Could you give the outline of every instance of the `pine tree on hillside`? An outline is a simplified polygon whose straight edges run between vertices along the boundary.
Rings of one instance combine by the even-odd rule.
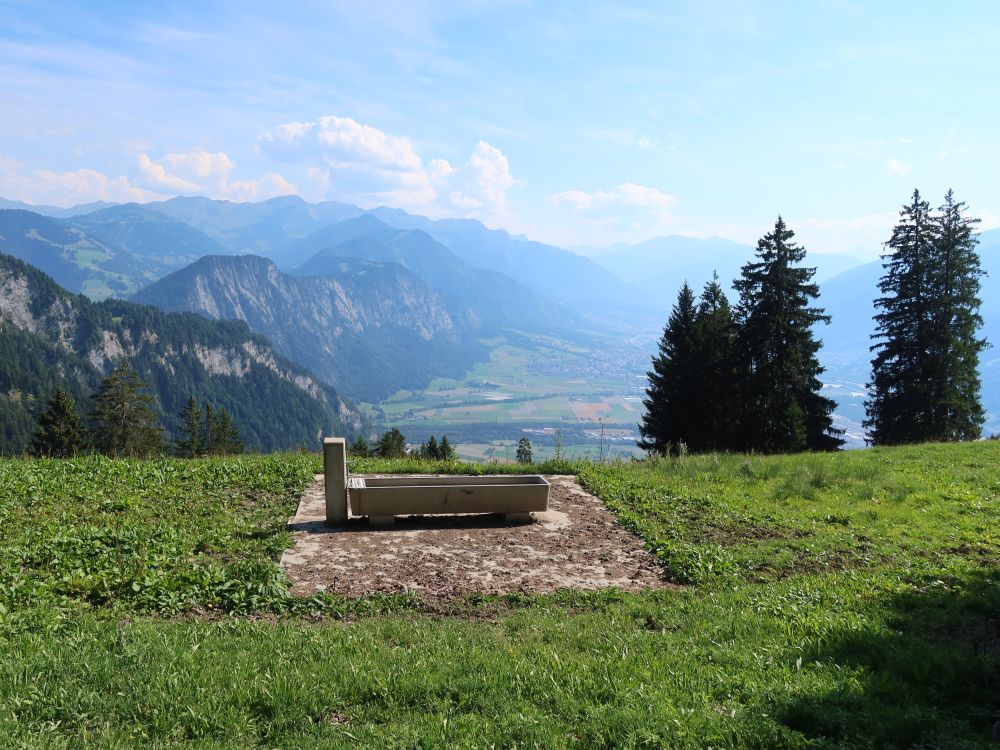
[[[715,273],[713,280],[705,285],[696,311],[692,335],[694,368],[698,375],[694,400],[699,414],[686,441],[690,451],[726,450],[735,447],[738,413],[736,395],[736,368],[734,358],[735,327],[732,310]]]
[[[203,419],[202,412],[195,398],[191,395],[180,415],[180,421],[179,436],[175,443],[175,452],[182,457],[194,457],[203,454]]]
[[[406,456],[405,441],[405,437],[398,428],[391,428],[382,435],[378,442],[378,455],[382,458],[402,458]]]
[[[100,452],[113,456],[142,457],[158,454],[162,451],[162,429],[157,423],[157,416],[151,406],[154,398],[144,391],[147,387],[136,372],[131,369],[126,361],[122,360],[113,369],[110,375],[103,379],[98,392],[92,396],[92,408],[90,416],[94,424],[94,445]]]
[[[206,448],[207,452],[216,455],[228,455],[244,453],[244,446],[238,429],[233,422],[231,414],[227,409],[223,408],[214,418],[214,422],[211,426],[211,441]]]
[[[439,447],[440,460],[450,461],[456,459],[456,452],[454,448],[450,443],[446,435],[443,434]]]
[[[440,458],[439,446],[435,436],[431,435],[429,438],[425,448],[426,454],[425,452],[426,457],[432,460],[436,460]]]
[[[516,459],[518,463],[525,464],[532,463],[533,459],[532,448],[530,441],[526,436],[522,436],[518,442],[516,453]]]
[[[965,216],[965,204],[954,200],[953,190],[948,190],[938,216],[939,233],[935,245],[933,317],[934,356],[935,360],[932,389],[935,397],[933,420],[935,438],[949,441],[979,439],[986,414],[980,400],[979,355],[988,344],[976,334],[984,323],[980,313],[980,279],[984,275],[977,250],[978,238],[973,232],[980,219]]]
[[[698,406],[693,400],[699,377],[694,360],[693,332],[696,314],[693,293],[685,281],[680,291],[659,343],[659,351],[652,361],[652,370],[647,373],[649,383],[643,403],[646,409],[640,427],[641,438],[638,444],[641,449],[660,454],[673,450],[697,430]]]
[[[40,457],[70,458],[85,450],[88,440],[87,430],[72,398],[62,387],[57,386],[47,403],[46,408],[39,417],[31,444],[31,451],[33,455]]]
[[[840,431],[832,427],[832,413],[836,403],[820,395],[822,384],[818,377],[823,371],[817,356],[820,342],[812,336],[812,328],[818,322],[830,322],[821,309],[810,306],[810,301],[819,295],[818,285],[810,282],[816,269],[798,266],[805,259],[805,249],[793,242],[794,234],[779,215],[773,230],[758,241],[755,261],[743,266],[740,278],[733,284],[741,296],[736,316],[739,330],[736,343],[739,372],[741,413],[739,438],[743,449],[770,453],[808,450],[832,450],[841,447]]]
[[[350,446],[350,454],[355,457],[366,458],[370,456],[372,452],[371,447],[364,435],[360,435]]]
[[[983,321],[979,313],[980,266],[973,229],[978,220],[964,216],[964,203],[956,203],[950,190],[938,215],[933,215],[928,204],[915,189],[909,204],[903,207],[884,256],[884,274],[878,285],[882,296],[875,301],[876,308],[872,368],[871,396],[866,402],[868,440],[874,444],[897,444],[930,441],[979,438],[985,415],[980,401],[979,354],[987,344],[976,335]]]

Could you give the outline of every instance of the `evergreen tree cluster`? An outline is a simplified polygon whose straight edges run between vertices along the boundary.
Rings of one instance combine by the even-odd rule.
[[[833,401],[820,395],[819,341],[812,336],[813,324],[830,320],[810,302],[818,296],[818,287],[811,282],[815,269],[801,266],[806,251],[793,241],[794,234],[779,216],[773,230],[759,240],[755,259],[743,266],[740,278],[733,284],[741,298],[732,310],[717,277],[707,284],[698,300],[686,282],[681,288],[651,366],[639,446],[653,453],[722,450],[773,452],[837,449],[842,443],[840,432],[832,427]]]
[[[161,454],[165,448],[162,429],[153,406],[154,401],[141,377],[123,360],[117,364],[90,398],[89,425],[84,421],[72,396],[60,386],[56,387],[39,417],[31,443],[31,454],[41,457],[69,458],[91,450],[114,457],[145,457]],[[230,415],[225,409],[216,413],[209,403],[202,412],[192,396],[181,415],[181,436],[173,446],[175,453],[184,456],[243,452],[243,445]]]
[[[794,234],[779,217],[772,231],[759,240],[755,259],[745,265],[734,285],[740,300],[731,310],[716,277],[707,285],[697,301],[687,282],[681,288],[652,363],[639,446],[654,453],[719,450],[753,451],[770,453],[838,449],[842,444],[841,431],[832,428],[833,401],[821,395],[820,341],[813,337],[813,326],[830,318],[811,303],[819,296],[813,269],[802,265],[806,251],[793,241]],[[876,307],[870,398],[865,402],[867,439],[872,445],[979,439],[985,418],[980,396],[979,355],[989,344],[977,334],[983,323],[979,310],[982,270],[976,249],[975,220],[949,190],[936,212],[915,190],[887,244]]]
[[[450,443],[446,435],[442,435],[442,439],[439,443],[435,436],[431,435],[428,440],[419,447],[416,453],[416,457],[431,460],[454,460],[456,457],[456,452],[454,448]]]
[[[878,286],[882,296],[875,300],[876,309],[872,367],[871,397],[865,402],[867,439],[874,444],[891,444],[978,439],[986,417],[980,400],[979,355],[988,344],[977,333],[983,322],[979,312],[981,268],[974,229],[979,220],[966,216],[965,203],[957,202],[949,189],[944,202],[935,213],[915,189],[909,203],[903,207],[883,258],[884,274]]]
[[[207,455],[224,455],[242,453],[244,446],[230,414],[225,408],[216,411],[210,403],[205,404],[204,409],[200,408],[195,398],[191,396],[181,413],[180,436],[173,446],[177,454],[184,457],[193,457]]]

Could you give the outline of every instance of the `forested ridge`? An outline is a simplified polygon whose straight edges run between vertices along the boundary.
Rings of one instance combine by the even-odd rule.
[[[230,412],[248,448],[264,451],[314,445],[322,434],[354,434],[361,422],[356,410],[341,399],[336,390],[274,352],[267,339],[251,332],[244,323],[210,321],[193,314],[166,313],[151,307],[118,300],[94,303],[82,296],[68,293],[39,270],[10,256],[0,255],[0,421],[0,453],[18,453],[27,448],[38,413],[58,384],[83,406],[116,361],[124,358],[151,388],[155,409],[170,438],[177,433],[179,414],[190,396]]]

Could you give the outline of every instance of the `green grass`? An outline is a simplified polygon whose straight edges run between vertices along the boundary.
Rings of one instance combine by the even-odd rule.
[[[0,460],[0,736],[12,747],[496,747],[987,748],[1000,703],[1000,442],[789,457],[708,456],[640,463],[525,467],[357,461],[354,471],[573,471],[640,535],[682,587],[643,594],[563,592],[552,596],[476,597],[430,607],[405,597],[350,602],[333,597],[291,598],[275,561],[289,540],[283,528],[297,495],[320,463],[306,454],[189,461]]]

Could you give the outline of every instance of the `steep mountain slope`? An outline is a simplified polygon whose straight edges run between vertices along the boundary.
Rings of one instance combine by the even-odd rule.
[[[514,236],[502,230],[490,230],[477,220],[461,219],[433,220],[409,214],[399,209],[378,208],[369,212],[385,223],[401,229],[418,229],[424,231],[471,265],[505,274],[537,293],[582,313],[597,314],[607,308],[632,309],[645,306],[636,289],[590,259],[556,247]]]
[[[448,305],[439,293],[401,266],[343,259],[325,276],[294,277],[283,273],[269,260],[254,256],[226,257],[208,256],[139,292],[133,299],[171,310],[196,312],[213,319],[235,319],[245,321],[256,331],[269,337],[280,352],[305,366],[352,398],[375,402],[402,388],[420,388],[437,375],[459,375],[484,354],[485,348],[471,337],[475,314]]]
[[[125,357],[151,387],[166,428],[176,427],[176,416],[190,395],[231,411],[248,447],[265,451],[316,445],[321,435],[353,433],[361,426],[360,415],[331,388],[313,377],[309,372],[277,355],[267,340],[251,332],[243,322],[211,322],[198,315],[168,314],[148,306],[117,300],[94,303],[82,296],[70,294],[37,269],[8,255],[0,255],[0,425],[0,453],[18,452],[24,448],[38,411],[56,384],[64,384],[85,408],[84,398],[93,391],[118,358]]]
[[[487,327],[513,326],[533,330],[549,330],[570,324],[574,316],[554,303],[549,302],[504,274],[475,267],[462,261],[447,248],[421,230],[399,230],[388,226],[371,215],[364,215],[327,228],[294,243],[284,257],[292,259],[308,252],[317,253],[291,271],[296,275],[328,275],[343,258],[355,258],[369,261],[395,263],[405,267],[442,294],[452,307],[456,302],[462,309],[474,311],[477,322]]]

